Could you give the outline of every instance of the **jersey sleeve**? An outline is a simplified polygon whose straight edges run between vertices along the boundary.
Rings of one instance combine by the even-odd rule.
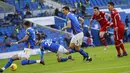
[[[30,36],[30,31],[28,30],[26,30],[26,35]]]
[[[70,23],[71,22],[70,17],[69,15],[66,17],[67,23]]]
[[[101,11],[102,16],[103,16],[107,13],[106,12]]]

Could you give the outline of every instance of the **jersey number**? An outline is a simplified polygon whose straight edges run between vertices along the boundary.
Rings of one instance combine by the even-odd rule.
[[[52,40],[46,40],[45,45],[51,46],[50,45],[52,44]]]

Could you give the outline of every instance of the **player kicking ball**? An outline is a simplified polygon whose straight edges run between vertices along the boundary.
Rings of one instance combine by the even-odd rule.
[[[23,51],[19,53],[14,55],[10,58],[9,59],[9,60],[5,65],[4,67],[0,69],[0,73],[1,73],[6,69],[11,66],[12,63],[17,60],[22,60],[21,63],[23,65],[29,64],[40,63],[44,65],[44,62],[40,60],[28,60],[30,56],[32,53],[32,49],[34,48],[35,44],[35,34],[36,36],[35,31],[32,27],[31,29],[31,23],[29,21],[25,21],[23,25],[26,30],[26,36],[25,34],[24,38],[17,42],[13,42],[10,44],[17,44],[23,42],[25,42],[25,47]]]
[[[58,63],[59,62],[64,62],[68,60],[75,60],[71,57],[73,56],[69,56],[65,58],[62,58],[63,53],[64,54],[68,55],[69,53],[70,52],[61,45],[54,43],[53,43],[51,39],[44,39],[46,40],[42,39],[39,39],[36,43],[36,45],[39,45],[41,50],[41,56],[40,57],[43,62],[44,58],[43,60],[44,52],[46,50],[47,50],[51,51],[55,53],[56,53]]]

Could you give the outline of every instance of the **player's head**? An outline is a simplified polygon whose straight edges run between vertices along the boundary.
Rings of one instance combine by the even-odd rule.
[[[25,21],[23,25],[25,29],[26,29],[31,26],[31,23],[29,21]]]
[[[68,6],[66,6],[62,8],[62,11],[64,15],[67,15],[68,14],[70,10]]]
[[[97,7],[92,8],[94,9],[94,14],[98,15],[99,13],[99,8]]]
[[[108,7],[109,11],[113,10],[114,6],[114,3],[112,2],[108,2]]]

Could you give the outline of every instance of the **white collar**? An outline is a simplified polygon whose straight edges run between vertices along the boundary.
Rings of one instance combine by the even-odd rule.
[[[27,31],[29,29],[31,29],[31,27],[30,27],[25,30]]]
[[[67,15],[71,13],[69,11]]]

